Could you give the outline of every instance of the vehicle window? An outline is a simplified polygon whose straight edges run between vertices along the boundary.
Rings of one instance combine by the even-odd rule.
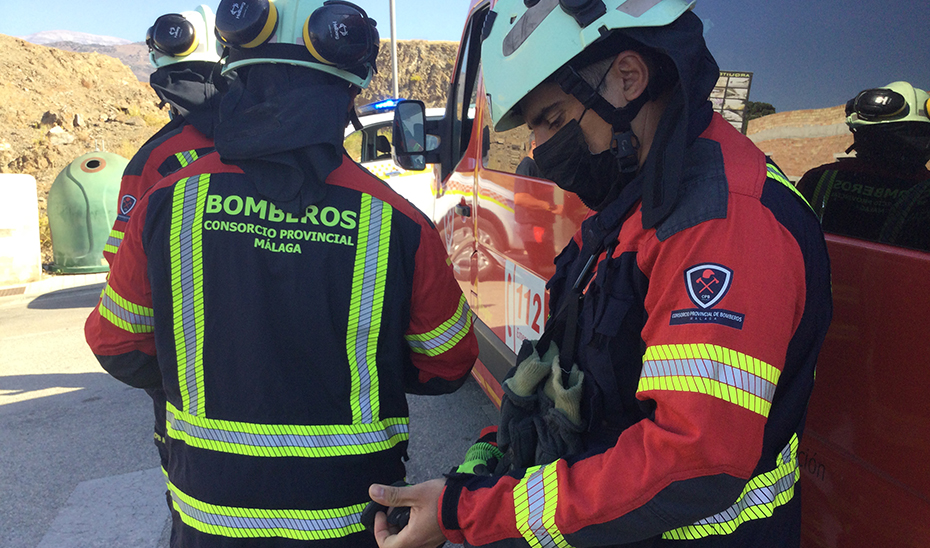
[[[356,162],[362,162],[362,150],[363,130],[357,130],[344,139],[344,147],[348,155]]]
[[[363,163],[391,159],[391,146],[392,128],[391,123],[387,122],[362,129],[351,134],[345,139],[344,145],[348,154],[357,162]]]
[[[505,132],[495,132],[491,123],[488,109],[485,109],[483,120],[482,142],[483,151],[482,162],[484,167],[491,170],[524,175],[536,175],[526,171],[527,159],[532,157],[533,136],[531,131],[524,125]],[[520,167],[522,162],[524,168]]]
[[[462,45],[460,57],[458,65],[459,69],[455,76],[454,89],[453,119],[452,138],[454,155],[453,160],[453,165],[458,163],[468,146],[468,137],[471,133],[473,123],[477,93],[477,78],[479,71],[480,51],[480,37],[484,22],[488,12],[488,7],[477,13],[472,19]]]

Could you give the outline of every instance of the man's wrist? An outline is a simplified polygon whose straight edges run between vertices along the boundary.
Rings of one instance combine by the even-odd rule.
[[[458,507],[458,500],[464,486],[465,478],[451,477],[447,477],[445,486],[440,494],[437,508],[440,528],[445,537],[451,542],[457,544],[463,544],[465,539],[464,535],[459,526],[457,513]]]

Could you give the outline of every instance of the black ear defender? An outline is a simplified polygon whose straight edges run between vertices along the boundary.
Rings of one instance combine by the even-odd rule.
[[[146,44],[150,51],[155,51],[173,57],[183,57],[189,55],[195,51],[198,45],[198,41],[194,25],[180,14],[167,14],[159,17],[146,33]]]
[[[303,33],[304,44],[314,59],[321,63],[341,69],[347,69],[369,63],[376,72],[375,63],[380,43],[380,37],[376,27],[377,23],[368,17],[366,13],[361,7],[343,0],[327,0],[322,6],[314,11],[304,24]]]
[[[585,28],[599,18],[606,14],[607,10],[606,6],[602,0],[559,0],[559,5],[564,12],[573,17],[581,28]]]
[[[278,15],[277,10],[273,3],[268,0],[223,0],[217,9],[215,25],[215,32],[218,39],[225,45],[244,48],[254,48],[268,41],[275,31],[278,23]]]
[[[856,113],[861,120],[868,121],[876,121],[900,117],[908,115],[908,104],[904,96],[894,90],[883,88],[864,90],[854,98],[846,103],[846,116]]]

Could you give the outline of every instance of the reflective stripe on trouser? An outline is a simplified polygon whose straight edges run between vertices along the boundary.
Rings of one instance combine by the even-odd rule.
[[[559,461],[549,464],[527,469],[523,478],[515,487],[513,493],[517,529],[532,548],[571,548],[562,535],[555,522],[555,515],[558,499],[558,489],[557,466]]]
[[[356,424],[362,423],[367,424],[374,422],[380,413],[379,390],[376,359],[386,284],[393,208],[388,204],[363,193],[361,200],[355,263],[354,268],[347,337],[347,354],[350,366],[352,422]]]
[[[225,453],[259,457],[290,457],[323,458],[369,454],[389,449],[409,439],[409,419],[405,417],[388,419],[370,424],[336,425],[275,425],[237,422],[197,417],[179,410],[168,401],[166,408],[167,431],[170,438],[182,441],[189,446]]]
[[[154,314],[153,309],[130,302],[119,295],[107,284],[104,289],[99,306],[99,314],[122,330],[132,333],[154,333]]]
[[[203,213],[210,181],[209,173],[179,180],[174,188],[170,234],[170,263],[175,345],[177,350],[178,376],[184,410],[193,415],[199,415],[204,407],[203,394],[203,370],[202,366],[204,330],[203,264],[202,249],[203,227]]]
[[[103,250],[105,252],[116,253],[124,237],[124,233],[115,229],[112,229]]]
[[[185,524],[204,533],[233,538],[267,538],[276,537],[300,540],[316,540],[340,538],[365,530],[359,519],[366,502],[346,507],[320,510],[272,509],[261,509],[221,506],[199,501],[181,491],[169,481],[168,486],[174,507]]]
[[[654,390],[694,392],[718,398],[767,417],[771,406],[780,372],[777,368],[750,356],[719,346],[704,344],[684,344],[680,345],[662,345],[647,347],[637,393]]]
[[[761,474],[750,479],[737,501],[725,511],[699,521],[694,524],[664,533],[661,538],[671,540],[692,540],[715,535],[723,535],[733,533],[738,526],[747,521],[771,517],[777,507],[781,506],[793,499],[795,485],[799,477],[800,471],[797,458],[799,439],[795,433],[776,459],[776,468],[772,471]]]
[[[463,294],[454,315],[438,327],[428,333],[411,335],[404,335],[413,352],[433,356],[439,355],[451,349],[468,333],[473,321],[473,316]]]

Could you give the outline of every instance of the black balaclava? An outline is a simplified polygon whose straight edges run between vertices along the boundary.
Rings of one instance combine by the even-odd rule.
[[[322,200],[326,194],[325,178],[342,164],[344,130],[353,94],[349,84],[340,78],[309,68],[284,64],[257,64],[239,68],[239,81],[234,82],[222,100],[215,142],[215,147],[223,161],[236,164],[255,185],[258,192],[283,210],[293,214],[300,214],[309,206]]]
[[[890,169],[899,169],[906,172],[918,172],[924,170],[930,158],[930,123],[914,122],[891,122],[857,127],[854,132],[854,143],[847,151],[856,150],[858,158],[886,166]]]
[[[223,78],[215,74],[216,63],[205,61],[187,61],[161,67],[150,75],[150,85],[161,100],[174,107],[185,120],[205,135],[212,138],[214,133],[221,96],[220,88],[226,88],[219,82],[215,83],[214,78]]]

